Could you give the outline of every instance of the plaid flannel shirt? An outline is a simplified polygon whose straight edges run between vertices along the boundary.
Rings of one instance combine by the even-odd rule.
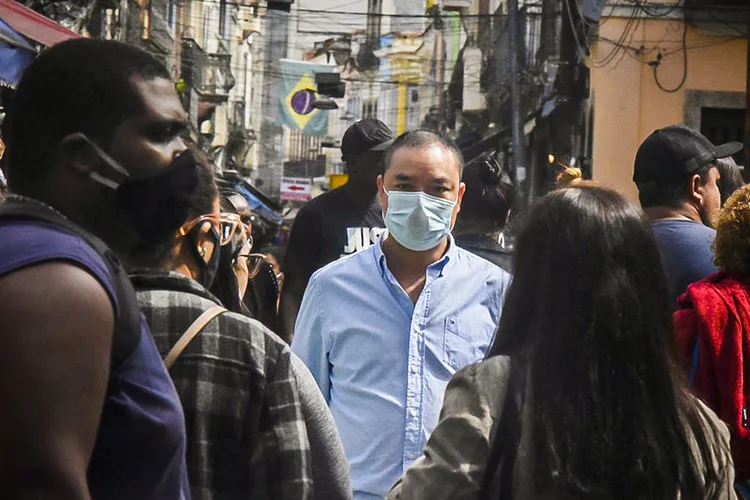
[[[284,342],[257,321],[239,314],[224,313],[211,321],[180,355],[170,372],[184,409],[187,434],[187,463],[193,500],[244,499],[311,499],[313,487],[309,443],[296,383],[292,371],[290,349]],[[177,273],[155,270],[134,270],[131,276],[141,307],[163,358],[199,315],[220,302],[198,283]]]

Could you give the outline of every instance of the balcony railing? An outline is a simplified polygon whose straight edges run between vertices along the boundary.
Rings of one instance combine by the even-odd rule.
[[[183,39],[182,44],[181,67],[181,75],[186,84],[195,89],[205,99],[224,102],[228,99],[230,90],[235,86],[235,80],[231,70],[231,54],[208,54],[192,39]]]

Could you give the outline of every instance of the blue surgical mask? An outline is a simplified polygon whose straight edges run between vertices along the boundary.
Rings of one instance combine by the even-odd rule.
[[[436,247],[450,233],[453,211],[457,201],[448,200],[430,195],[423,192],[388,191],[383,189],[388,198],[388,208],[385,217],[385,224],[390,235],[405,248],[415,251],[425,251]]]

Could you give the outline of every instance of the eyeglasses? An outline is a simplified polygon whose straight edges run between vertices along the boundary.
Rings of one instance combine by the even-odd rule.
[[[255,254],[252,253],[248,254],[239,254],[236,258],[247,258],[248,278],[251,279],[256,277],[262,268],[264,262],[266,257],[264,254]]]
[[[220,245],[223,246],[229,244],[238,228],[242,223],[239,215],[231,213],[224,212],[219,215],[211,214],[202,215],[184,224],[179,230],[180,236],[185,236],[196,226],[205,222],[210,222],[220,237]]]

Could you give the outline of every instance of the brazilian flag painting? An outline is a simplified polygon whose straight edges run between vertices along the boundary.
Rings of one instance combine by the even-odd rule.
[[[281,59],[279,62],[281,87],[279,91],[279,109],[277,125],[286,125],[294,130],[300,130],[305,134],[311,136],[325,136],[328,131],[328,111],[313,108],[312,105],[319,96],[316,92],[315,73],[330,73],[334,71],[334,66],[316,64],[293,60]]]

